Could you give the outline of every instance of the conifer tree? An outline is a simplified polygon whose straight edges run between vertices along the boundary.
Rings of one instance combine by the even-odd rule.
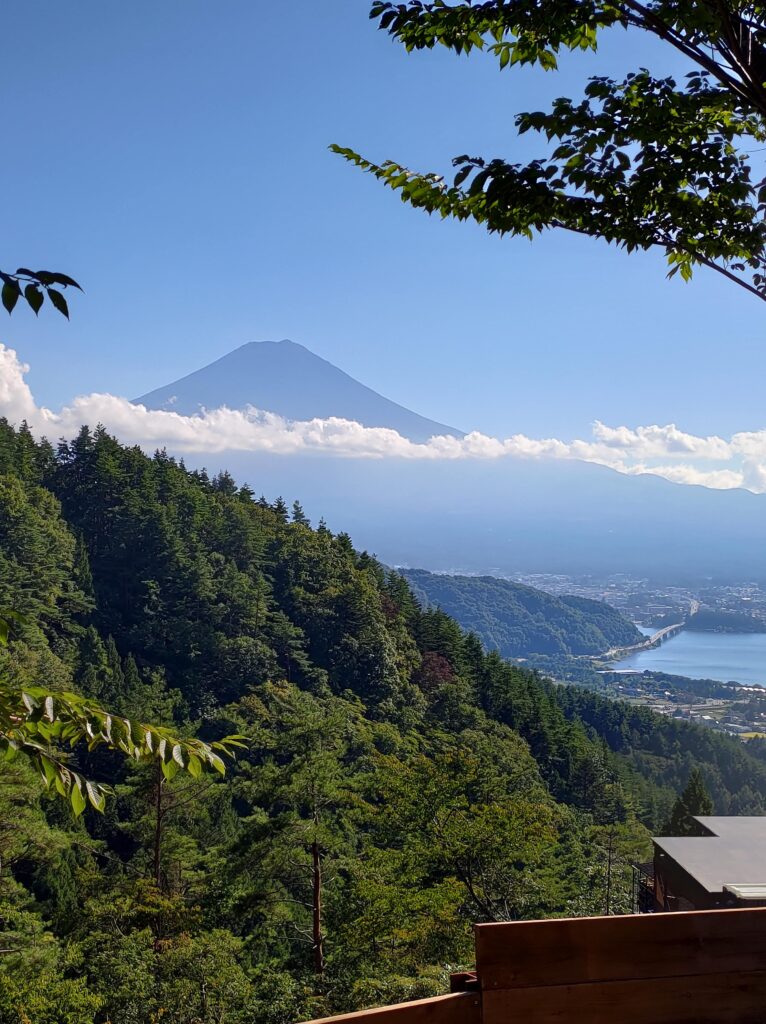
[[[687,785],[673,807],[665,831],[668,836],[688,836],[699,835],[701,831],[700,827],[694,819],[697,816],[707,816],[713,813],[713,802],[706,788],[700,768],[696,766],[691,771]]]
[[[84,632],[80,642],[79,658],[81,669],[79,676],[79,684],[86,696],[100,698],[109,693],[110,669],[107,650],[95,626],[89,626]]]
[[[292,522],[307,526],[310,526],[310,521],[306,515],[301,504],[298,500],[294,500],[292,507]]]
[[[103,700],[110,706],[116,706],[116,702],[123,702],[125,692],[125,682],[122,663],[116,644],[111,634],[107,639],[106,648],[106,657],[108,673],[108,682],[103,694]]]
[[[215,490],[230,496],[234,496],[238,490],[236,482],[230,473],[224,470],[218,473],[212,480],[212,485]]]
[[[276,514],[283,522],[287,522],[288,518],[288,508],[284,500],[280,495],[277,498],[271,507]]]
[[[81,533],[77,537],[72,574],[77,585],[84,595],[88,602],[92,602],[94,597],[93,581],[87,549],[84,539]]]

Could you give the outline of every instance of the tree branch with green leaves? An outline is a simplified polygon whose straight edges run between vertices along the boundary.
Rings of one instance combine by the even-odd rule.
[[[68,319],[69,315],[68,303],[61,289],[74,288],[82,291],[81,286],[72,278],[65,274],[46,271],[34,271],[21,267],[14,273],[0,271],[0,278],[2,285],[0,292],[0,299],[7,312],[11,315],[19,300],[25,302],[37,316],[42,307],[46,297],[57,311]]]
[[[546,143],[543,155],[527,163],[465,155],[453,157],[454,174],[450,183],[442,174],[415,171],[396,161],[375,162],[342,145],[330,148],[398,193],[403,201],[426,212],[480,223],[491,233],[531,238],[554,227],[601,239],[630,251],[658,248],[664,252],[670,275],[689,280],[696,266],[705,266],[766,301],[766,179],[752,158],[766,144],[766,6],[718,0],[672,2],[628,0],[477,0],[392,3],[375,0],[369,16],[409,51],[444,47],[460,55],[480,50],[496,59],[501,70],[527,64],[555,71],[561,51],[596,50],[601,34],[616,27],[647,32],[669,44],[690,63],[683,82],[639,68],[620,81],[598,75],[587,80],[582,99],[558,98],[547,111],[520,112],[515,118],[516,134],[535,133]]]
[[[38,771],[45,786],[69,801],[76,815],[81,814],[88,804],[103,812],[109,789],[101,784],[86,778],[72,766],[68,751],[81,743],[90,751],[102,746],[120,752],[133,761],[158,761],[165,779],[171,779],[182,769],[197,779],[205,770],[225,773],[224,758],[233,756],[237,748],[243,748],[242,736],[234,735],[209,744],[195,738],[181,739],[170,730],[146,724],[108,712],[93,701],[71,692],[50,692],[43,688],[23,688],[15,686],[5,673],[0,672],[0,751],[8,761],[20,755],[27,758]],[[15,613],[3,611],[0,615],[0,646],[7,646],[11,622],[20,618]]]

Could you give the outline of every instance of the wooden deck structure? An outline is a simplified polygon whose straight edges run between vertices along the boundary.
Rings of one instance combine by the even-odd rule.
[[[476,972],[452,976],[452,994],[325,1019],[340,1024],[736,1024],[766,1024],[766,908],[751,910],[724,910],[489,924],[476,926]]]

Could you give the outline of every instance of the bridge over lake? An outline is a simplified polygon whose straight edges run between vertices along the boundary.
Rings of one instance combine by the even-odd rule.
[[[610,660],[621,659],[635,653],[653,648],[682,631],[687,624],[689,619],[698,612],[700,603],[696,600],[692,600],[687,615],[679,622],[664,627],[647,637],[644,641],[628,646],[611,648],[600,657]]]

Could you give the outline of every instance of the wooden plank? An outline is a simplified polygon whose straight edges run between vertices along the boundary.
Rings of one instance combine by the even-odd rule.
[[[476,926],[477,971],[483,991],[534,986],[576,984],[592,982],[766,970],[766,909],[713,911],[537,921]]]
[[[483,993],[483,1024],[764,1024],[766,1020],[766,972],[754,973],[747,972],[680,978],[664,978],[653,981],[622,981],[535,988],[499,990]]]
[[[467,991],[360,1011],[321,1019],[321,1024],[402,1024],[481,1024],[481,994],[477,991]],[[317,1020],[308,1024],[320,1024]]]
[[[474,991],[479,989],[479,984],[476,971],[464,971],[450,974],[450,992]]]

